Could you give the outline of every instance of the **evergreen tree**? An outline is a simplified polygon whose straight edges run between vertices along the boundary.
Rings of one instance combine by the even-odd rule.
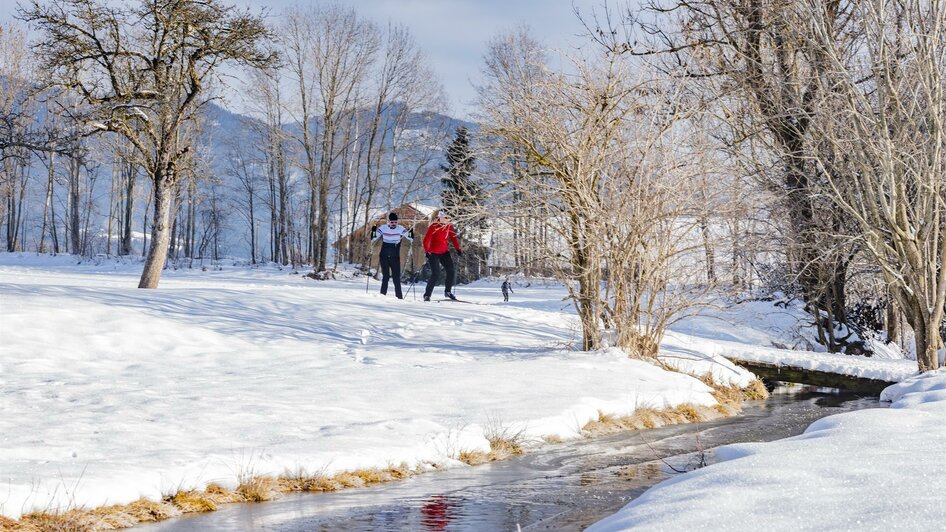
[[[456,136],[446,151],[447,164],[440,167],[446,174],[441,180],[443,187],[442,198],[444,207],[456,220],[464,254],[458,260],[457,282],[468,282],[487,274],[486,262],[488,255],[488,246],[483,243],[487,227],[487,223],[480,207],[483,190],[473,177],[476,160],[470,145],[470,136],[467,128],[461,126],[456,129]]]
[[[447,175],[441,180],[444,188],[442,195],[444,206],[455,215],[461,217],[468,214],[473,214],[481,192],[480,188],[472,179],[472,174],[475,168],[475,158],[470,147],[469,130],[461,125],[456,131],[456,136],[446,152],[447,165],[441,167]]]

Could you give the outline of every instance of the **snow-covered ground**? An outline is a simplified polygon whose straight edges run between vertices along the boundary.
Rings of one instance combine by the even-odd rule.
[[[240,475],[331,472],[392,465],[461,465],[453,459],[460,450],[489,450],[484,431],[509,426],[536,440],[543,436],[576,437],[580,427],[600,414],[630,414],[637,406],[667,407],[682,403],[715,404],[708,387],[693,378],[630,359],[615,349],[583,354],[569,347],[580,339],[570,305],[562,300],[565,291],[555,286],[517,287],[512,303],[504,304],[495,283],[458,288],[460,296],[480,304],[436,303],[380,297],[376,280],[365,294],[365,279],[318,282],[276,267],[165,271],[159,290],[136,289],[141,264],[103,260],[78,264],[75,258],[0,253],[0,513],[14,518],[26,511],[130,502],[142,496],[152,498],[212,482],[235,486]]]
[[[136,289],[141,264],[105,259],[80,263],[74,258],[0,253],[0,514],[15,517],[29,510],[122,503],[215,482],[233,486],[241,476],[305,472],[313,474],[402,464],[461,466],[455,459],[459,451],[489,450],[484,432],[509,427],[538,442],[542,436],[577,437],[582,426],[600,414],[624,415],[641,406],[668,407],[683,403],[714,405],[709,388],[693,378],[630,359],[615,349],[583,354],[572,347],[581,340],[574,314],[562,288],[552,283],[517,284],[510,303],[502,303],[497,281],[458,287],[458,295],[474,303],[423,303],[411,293],[404,302],[377,294],[378,282],[372,279],[366,295],[364,278],[318,282],[273,266],[167,270],[157,291]],[[752,375],[712,355],[736,348],[772,353],[770,346],[788,342],[801,313],[758,302],[682,320],[661,347],[665,361],[693,374],[712,372],[719,382],[747,383]]]
[[[614,515],[587,529],[596,532],[624,530],[766,530],[771,531],[826,530],[886,531],[891,530],[928,531],[946,529],[946,506],[943,502],[946,483],[946,369],[914,377],[886,389],[880,399],[893,402],[890,409],[870,409],[830,416],[813,423],[804,434],[775,442],[735,444],[715,450],[720,463],[667,480],[653,488]]]

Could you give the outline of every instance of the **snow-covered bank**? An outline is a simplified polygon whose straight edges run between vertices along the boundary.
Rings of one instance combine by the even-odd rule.
[[[946,377],[946,368],[933,373],[917,376],[886,389],[880,399],[893,402],[889,409],[873,409],[836,415],[815,422],[802,435],[775,442],[725,446],[715,451],[720,463],[663,482],[610,517],[588,529],[593,531],[640,530],[942,530],[946,521],[946,506],[942,501],[946,486]]]
[[[497,424],[523,430],[527,437],[577,437],[582,426],[600,414],[624,415],[641,406],[662,408],[684,403],[715,405],[710,389],[693,378],[629,359],[617,350],[583,354],[566,348],[575,341],[577,326],[559,287],[518,289],[511,304],[502,304],[497,286],[460,287],[463,297],[479,304],[433,303],[379,297],[375,280],[366,296],[364,280],[315,282],[274,267],[166,271],[159,290],[136,290],[140,266],[105,260],[77,264],[75,258],[0,254],[0,511],[11,518],[28,511],[122,503],[215,482],[233,486],[240,476],[306,471],[312,474],[392,465],[461,464],[454,459],[459,451],[489,450],[484,431]]]

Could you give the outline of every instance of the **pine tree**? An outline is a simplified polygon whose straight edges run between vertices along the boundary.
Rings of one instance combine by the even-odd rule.
[[[473,182],[472,175],[475,168],[475,158],[470,147],[469,130],[461,125],[456,131],[456,136],[446,152],[447,166],[441,166],[442,170],[446,172],[446,176],[441,180],[444,188],[442,196],[445,207],[456,215],[461,217],[476,208],[481,191],[480,187]]]
[[[486,260],[488,256],[488,247],[482,243],[487,228],[487,224],[480,208],[483,190],[473,177],[476,160],[470,145],[470,136],[467,128],[461,126],[456,129],[456,136],[446,151],[447,164],[440,167],[447,174],[441,180],[443,187],[442,198],[444,206],[462,227],[458,228],[464,253],[460,258],[457,270],[458,282],[472,281],[486,274]]]

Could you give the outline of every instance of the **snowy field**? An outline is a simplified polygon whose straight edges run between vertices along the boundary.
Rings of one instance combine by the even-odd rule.
[[[364,278],[319,283],[273,267],[165,271],[159,290],[137,290],[140,263],[123,264],[112,260],[78,264],[75,258],[0,253],[0,405],[0,512],[13,518],[32,510],[122,503],[216,482],[233,487],[241,476],[294,472],[323,473],[400,464],[461,466],[454,459],[461,450],[489,450],[484,430],[509,427],[537,441],[543,436],[572,437],[600,412],[627,415],[640,406],[663,408],[683,403],[714,405],[709,388],[693,378],[630,359],[615,350],[584,354],[568,348],[580,339],[573,313],[560,286],[517,286],[512,303],[504,304],[495,282],[457,288],[460,296],[478,304],[424,302],[380,297],[376,280],[366,295]],[[716,364],[737,382],[750,376],[728,364]]]
[[[880,399],[893,402],[890,409],[870,409],[830,416],[813,423],[802,435],[774,442],[734,444],[716,449],[716,457],[723,462],[667,480],[651,489],[616,514],[594,525],[588,531],[755,530],[780,531],[818,530],[887,531],[892,530],[929,531],[946,529],[946,506],[943,502],[946,480],[946,368],[887,387]]]
[[[31,510],[124,503],[143,497],[152,498],[213,482],[234,486],[241,477],[302,472],[312,474],[405,464],[420,467],[464,465],[454,459],[460,451],[489,450],[484,433],[496,429],[520,430],[537,445],[543,436],[578,437],[580,427],[600,414],[624,415],[641,406],[662,408],[684,403],[714,405],[709,388],[693,378],[630,359],[614,349],[582,354],[572,348],[580,339],[574,312],[561,287],[539,283],[516,286],[511,302],[503,304],[497,282],[480,282],[456,289],[459,296],[475,304],[398,300],[377,294],[379,283],[373,279],[366,295],[364,278],[319,282],[273,267],[227,266],[219,270],[166,270],[159,290],[138,290],[140,264],[103,260],[78,264],[75,258],[0,253],[0,513],[13,518]],[[748,383],[752,375],[712,355],[734,349],[776,353],[770,346],[788,342],[802,313],[752,301],[735,309],[715,310],[680,322],[662,346],[663,360],[693,374],[712,372],[719,382]]]

